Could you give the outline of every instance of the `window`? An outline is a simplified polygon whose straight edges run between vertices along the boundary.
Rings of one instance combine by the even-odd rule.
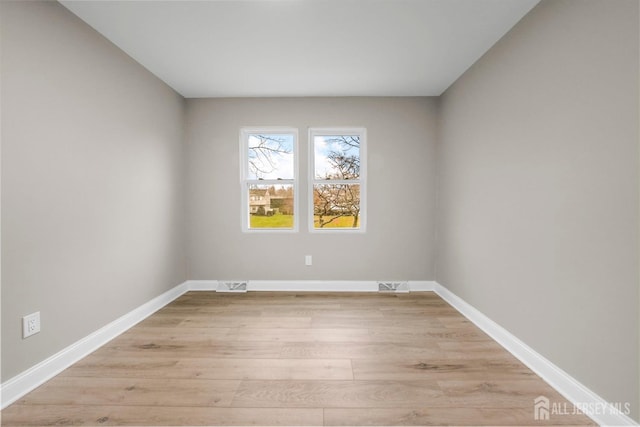
[[[310,231],[322,232],[329,231],[366,231],[366,130],[361,128],[323,129],[310,129],[309,135],[310,145],[310,174],[309,191]]]
[[[294,231],[298,230],[297,208],[297,130],[286,128],[242,128],[240,137],[241,155],[242,231]]]

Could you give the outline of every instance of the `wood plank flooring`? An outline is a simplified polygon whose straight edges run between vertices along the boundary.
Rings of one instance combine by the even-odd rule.
[[[1,425],[118,425],[391,426],[442,425],[595,425],[583,414],[552,414],[549,421],[534,421],[533,404],[535,397],[546,396],[551,402],[572,407],[564,398],[436,295],[428,292],[407,294],[281,293],[220,294],[213,292],[189,292],[1,412]]]

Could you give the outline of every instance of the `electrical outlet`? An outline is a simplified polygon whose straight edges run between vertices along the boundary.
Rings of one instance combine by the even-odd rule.
[[[40,332],[41,325],[40,320],[40,312],[36,312],[25,316],[22,318],[23,322],[23,339]]]
[[[307,266],[311,266],[312,264],[312,256],[310,255],[306,255],[305,258],[305,265]]]

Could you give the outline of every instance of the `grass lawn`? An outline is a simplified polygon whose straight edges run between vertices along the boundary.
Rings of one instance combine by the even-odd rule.
[[[293,215],[276,214],[272,216],[264,216],[250,215],[250,228],[293,228]]]
[[[269,229],[274,228],[293,228],[293,215],[276,214],[272,216],[264,216],[250,215],[250,228],[254,229],[261,228]],[[351,228],[353,224],[353,216],[345,216],[339,218],[323,227],[324,228]],[[318,221],[318,217],[314,216],[314,224],[317,228]],[[323,218],[327,221],[327,216]]]
[[[325,225],[323,228],[352,228],[354,219],[353,216],[343,216],[335,220],[330,223]],[[314,216],[314,225],[317,229],[318,225],[318,216]],[[325,216],[323,219],[326,222],[329,218]],[[358,225],[359,227],[359,222]]]

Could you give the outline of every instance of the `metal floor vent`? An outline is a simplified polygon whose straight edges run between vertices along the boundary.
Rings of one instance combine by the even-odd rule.
[[[381,292],[406,293],[410,291],[408,282],[378,282],[378,291]]]
[[[242,293],[247,292],[247,281],[218,281],[218,285],[215,292],[237,292]]]

